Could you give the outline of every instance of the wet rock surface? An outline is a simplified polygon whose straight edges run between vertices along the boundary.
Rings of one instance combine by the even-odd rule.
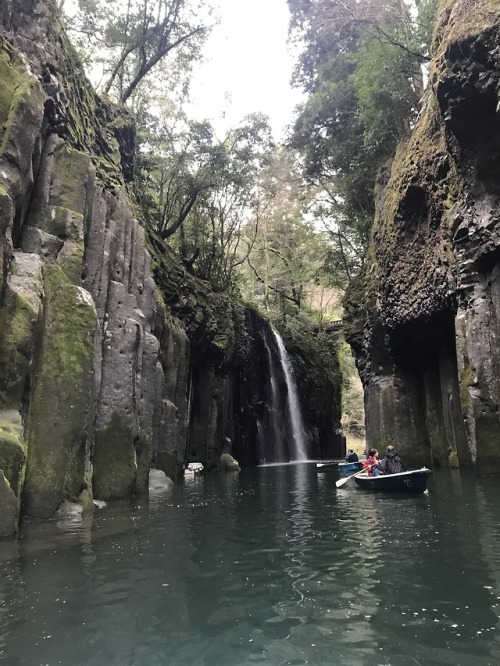
[[[400,148],[392,164],[387,184],[380,184],[377,194],[377,211],[366,269],[346,294],[346,334],[354,350],[365,390],[367,437],[369,444],[380,448],[393,443],[409,462],[467,467],[473,465],[478,473],[500,473],[500,420],[498,275],[500,270],[499,199],[499,81],[500,28],[497,3],[484,0],[471,7],[465,2],[441,2],[430,71],[430,83],[416,128],[407,144]]]
[[[0,9],[0,348],[0,463],[2,496],[9,511],[1,530],[15,532],[19,514],[46,520],[64,514],[69,507],[81,506],[83,513],[93,511],[93,499],[102,502],[148,492],[151,465],[175,480],[188,460],[202,460],[207,471],[214,470],[229,439],[244,449],[256,434],[255,413],[243,410],[251,394],[265,398],[261,385],[253,386],[245,367],[252,345],[243,307],[189,274],[164,243],[146,233],[131,206],[128,187],[133,177],[134,127],[127,111],[97,97],[59,23],[53,1],[5,0]],[[254,452],[250,450],[245,463],[256,464]]]

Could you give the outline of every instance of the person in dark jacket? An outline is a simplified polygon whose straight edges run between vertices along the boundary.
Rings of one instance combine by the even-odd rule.
[[[348,449],[347,453],[346,462],[348,463],[359,462],[359,458],[357,454],[352,449]]]
[[[403,461],[400,456],[396,454],[394,447],[395,446],[389,445],[386,450],[386,454],[384,458],[379,462],[379,468],[382,474],[392,474],[399,473],[404,471],[404,465]]]

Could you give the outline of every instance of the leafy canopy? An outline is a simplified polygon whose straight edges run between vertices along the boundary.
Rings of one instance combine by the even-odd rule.
[[[77,43],[90,70],[102,70],[101,90],[124,104],[131,99],[138,87],[153,71],[161,78],[161,66],[168,55],[172,61],[167,71],[177,79],[181,75],[187,83],[191,66],[200,56],[201,48],[207,36],[211,15],[210,5],[200,0],[108,0],[104,2],[97,0],[78,0],[78,13],[68,19],[68,29],[73,40]]]
[[[288,0],[291,16],[291,36],[302,48],[293,81],[307,92],[308,98],[298,112],[290,143],[302,156],[305,177],[318,188],[319,203],[315,206],[315,214],[330,231],[334,247],[331,257],[332,261],[339,260],[344,272],[344,281],[348,281],[361,266],[374,210],[374,185],[378,170],[394,153],[397,144],[410,132],[417,114],[423,89],[423,66],[430,57],[429,34],[435,0],[425,0],[420,5],[417,17],[402,0]]]

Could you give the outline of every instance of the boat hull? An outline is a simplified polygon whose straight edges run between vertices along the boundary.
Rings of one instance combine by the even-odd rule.
[[[428,477],[432,473],[428,468],[423,468],[419,470],[404,472],[398,474],[382,475],[374,477],[362,476],[357,476],[353,478],[359,487],[369,491],[388,492],[422,493],[426,490]]]
[[[363,463],[361,462],[354,462],[350,463],[341,463],[337,466],[341,477],[348,476],[357,472],[362,469]]]
[[[339,461],[327,461],[329,462],[320,463],[316,463],[316,468],[317,472],[338,472]]]

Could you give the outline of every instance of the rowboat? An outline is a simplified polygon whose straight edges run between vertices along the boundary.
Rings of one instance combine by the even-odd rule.
[[[424,467],[422,469],[392,474],[375,476],[361,475],[355,476],[354,480],[358,486],[366,490],[388,492],[423,493],[426,489],[428,477],[432,471]]]
[[[351,462],[339,463],[338,468],[341,477],[344,476],[348,476],[362,469],[363,462],[359,461],[357,462]]]
[[[199,462],[191,462],[187,464],[187,465],[184,471],[184,477],[187,478],[193,477],[196,475],[201,474],[204,468],[203,464]]]
[[[338,471],[339,461],[326,461],[328,462],[316,463],[316,470],[319,472],[335,471],[336,472]]]

